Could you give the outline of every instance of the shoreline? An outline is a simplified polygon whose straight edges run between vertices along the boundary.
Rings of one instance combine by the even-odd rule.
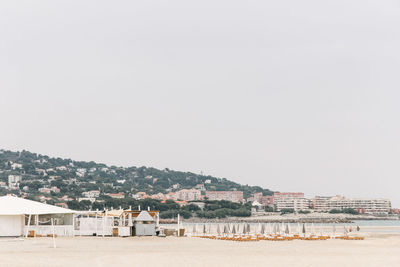
[[[359,215],[337,214],[331,214],[320,213],[316,214],[303,214],[299,215],[289,214],[285,215],[273,214],[245,217],[229,217],[220,219],[216,218],[214,219],[200,218],[196,217],[188,219],[183,219],[180,221],[187,223],[276,223],[280,222],[289,223],[351,223],[355,221],[365,220],[368,221],[381,221],[400,220],[400,218],[396,216],[384,216],[386,217],[367,215]],[[176,224],[178,220],[174,219],[160,219],[160,224]]]

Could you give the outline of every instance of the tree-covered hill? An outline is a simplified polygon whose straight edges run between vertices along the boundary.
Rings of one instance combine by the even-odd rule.
[[[0,181],[7,184],[9,175],[17,175],[23,177],[18,189],[8,189],[4,186],[0,187],[0,195],[5,193],[26,194],[31,197],[39,195],[38,188],[44,188],[57,187],[61,192],[51,192],[50,197],[59,197],[67,195],[72,198],[82,197],[82,192],[93,190],[100,190],[102,194],[123,192],[127,198],[128,197],[139,192],[146,192],[147,194],[166,193],[188,188],[193,188],[200,184],[204,184],[206,190],[214,190],[218,191],[233,190],[243,191],[245,198],[256,192],[262,192],[265,196],[273,193],[269,190],[256,186],[242,185],[229,180],[225,178],[218,178],[210,176],[201,175],[189,172],[176,171],[168,169],[161,170],[149,167],[126,167],[110,166],[96,162],[76,161],[70,159],[52,158],[47,156],[26,151],[17,152],[0,150]]]

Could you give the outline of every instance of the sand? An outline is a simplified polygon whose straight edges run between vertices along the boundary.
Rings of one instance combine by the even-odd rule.
[[[217,266],[334,266],[386,266],[400,266],[400,234],[375,232],[363,234],[369,236],[363,241],[330,240],[324,241],[297,241],[274,242],[270,241],[248,242],[237,242],[184,237],[169,237],[165,238],[155,237],[131,237],[127,238],[97,237],[56,238],[57,248],[52,248],[52,238],[18,239],[0,238],[0,266],[67,266],[71,267],[86,266]]]

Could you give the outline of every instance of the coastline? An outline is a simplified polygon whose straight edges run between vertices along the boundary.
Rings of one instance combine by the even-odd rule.
[[[288,214],[282,215],[274,213],[269,213],[265,214],[253,215],[249,217],[229,217],[220,219],[216,218],[214,219],[200,218],[196,217],[188,219],[181,220],[186,223],[276,223],[280,222],[289,223],[351,223],[355,221],[365,220],[376,221],[400,220],[399,216],[384,216],[362,215],[340,214],[319,213],[305,214]],[[174,219],[161,219],[159,223],[166,224],[176,224],[178,220]]]

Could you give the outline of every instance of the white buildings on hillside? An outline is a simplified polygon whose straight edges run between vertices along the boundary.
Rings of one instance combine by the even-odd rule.
[[[18,175],[9,175],[8,178],[8,185],[9,189],[13,190],[18,189],[19,189],[20,182],[22,181],[22,176]]]
[[[205,197],[209,200],[225,200],[235,202],[243,202],[243,191],[206,191],[205,193]]]
[[[201,192],[200,190],[194,189],[183,189],[176,192],[175,193],[175,199],[178,200],[193,201],[202,199]]]
[[[98,190],[90,190],[92,191],[87,191],[82,193],[83,196],[87,198],[96,198],[100,196],[100,191]]]

